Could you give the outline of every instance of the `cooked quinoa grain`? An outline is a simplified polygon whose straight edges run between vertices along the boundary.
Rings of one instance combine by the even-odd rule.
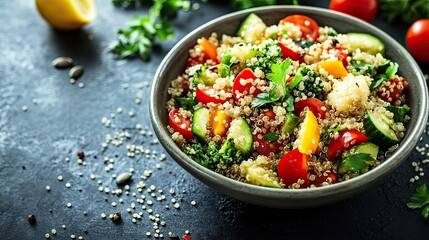
[[[169,124],[167,128],[176,144],[197,163],[233,179],[251,184],[277,188],[308,188],[326,186],[350,179],[369,171],[379,165],[396,150],[405,134],[410,109],[406,104],[407,80],[399,75],[400,67],[384,55],[384,46],[370,41],[374,36],[360,32],[360,41],[356,41],[356,35],[338,33],[329,26],[319,26],[309,18],[301,15],[310,31],[303,32],[301,27],[291,20],[283,19],[277,25],[267,26],[256,14],[250,14],[235,36],[212,34],[207,39],[201,38],[194,47],[190,49],[187,63],[184,72],[171,81],[168,91],[170,98],[165,106],[169,114]],[[174,207],[179,208],[179,204],[172,201]]]

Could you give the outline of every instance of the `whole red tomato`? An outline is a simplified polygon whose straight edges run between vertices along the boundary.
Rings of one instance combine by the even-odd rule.
[[[422,19],[418,20],[411,25],[407,32],[406,39],[406,43],[408,48],[411,53],[416,59],[429,64],[429,19]]]
[[[333,10],[351,15],[361,19],[365,21],[370,22],[373,20],[376,14],[378,9],[378,5],[377,0],[331,0],[329,7],[332,11]]]

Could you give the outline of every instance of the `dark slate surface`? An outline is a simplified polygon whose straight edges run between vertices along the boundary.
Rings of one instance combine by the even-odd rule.
[[[56,235],[50,234],[52,239],[70,239],[71,234],[89,239],[146,239],[146,232],[155,233],[148,209],[167,223],[159,228],[167,240],[169,232],[182,236],[187,229],[193,239],[303,239],[320,236],[325,239],[427,239],[429,232],[428,220],[423,220],[419,211],[407,210],[406,205],[415,188],[424,182],[428,183],[427,176],[412,184],[408,180],[415,175],[411,162],[423,159],[416,152],[391,175],[378,185],[359,195],[345,201],[321,208],[300,210],[280,210],[263,208],[242,203],[217,193],[195,179],[168,157],[163,162],[158,159],[164,152],[160,144],[153,144],[156,136],[149,134],[151,128],[148,113],[148,97],[150,83],[158,64],[175,42],[197,26],[231,10],[223,6],[203,5],[197,13],[180,13],[175,21],[176,37],[159,46],[149,63],[138,60],[114,60],[107,47],[115,38],[115,29],[123,26],[131,16],[144,13],[145,8],[131,11],[113,7],[108,0],[97,0],[98,15],[96,20],[81,31],[67,32],[54,31],[46,25],[36,12],[33,0],[0,1],[0,4],[0,181],[0,239],[42,239],[53,229],[58,230]],[[68,71],[55,69],[50,63],[57,56],[69,56],[85,67],[85,72],[78,82],[85,82],[84,88],[68,83]],[[122,194],[123,203],[119,202],[118,196],[98,191],[99,186],[108,187],[111,191],[117,188],[112,176],[130,169],[135,169],[130,191],[130,195]],[[404,44],[406,26],[400,25],[393,26],[377,18],[374,23]],[[110,146],[106,149],[101,146],[107,134],[128,131],[131,137],[118,147]],[[146,211],[136,200],[141,196],[136,187],[145,170],[152,170],[153,174],[145,181]],[[157,153],[156,158],[143,154],[129,159],[126,146],[130,144],[138,145]],[[123,221],[117,224],[100,216],[104,211],[107,215],[116,211],[122,211]],[[134,202],[136,206],[133,212],[143,212],[142,220],[132,223],[132,215],[125,210]],[[76,154],[80,149],[86,153],[85,166],[78,164]],[[114,159],[113,168],[109,173],[105,171],[104,157]],[[328,1],[300,1],[304,4],[327,7]],[[36,214],[37,224],[31,225],[27,220],[28,214]],[[111,120],[111,126],[107,128],[101,124],[103,116]],[[156,185],[154,199],[147,190],[150,185]],[[142,136],[135,127],[140,123],[147,134]],[[180,209],[173,208],[172,197],[180,203]],[[166,200],[158,202],[156,197],[166,195]],[[420,146],[429,141],[427,134]],[[429,68],[426,64],[422,69],[428,74]],[[170,188],[176,190],[173,197],[169,192]],[[142,100],[140,104],[134,103],[139,96]],[[131,111],[135,113],[134,118],[127,115]],[[190,204],[191,200],[197,201],[195,207]],[[29,107],[27,112],[22,111],[23,106]],[[49,192],[44,189],[48,185],[52,188]],[[122,113],[117,112],[118,107],[123,109]],[[90,178],[91,174],[95,175],[95,181]],[[56,180],[61,175],[64,181]],[[70,182],[70,189],[64,186]],[[71,202],[71,209],[65,206]],[[161,169],[155,167],[159,162]]]

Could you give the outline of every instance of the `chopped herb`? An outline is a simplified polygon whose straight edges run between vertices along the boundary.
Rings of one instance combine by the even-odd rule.
[[[371,89],[373,89],[377,87],[382,83],[385,81],[387,81],[395,75],[398,69],[398,64],[396,63],[390,62],[389,65],[384,73],[380,73],[375,76],[370,86]]]
[[[365,62],[360,60],[352,59],[350,62],[353,67],[358,71],[364,74],[367,74],[372,75],[376,73],[374,66]]]
[[[416,192],[410,199],[411,202],[407,203],[407,207],[411,209],[423,208],[421,213],[424,218],[427,219],[429,218],[429,193],[428,195],[426,184],[422,185],[416,189]]]
[[[341,125],[339,126],[335,126],[337,127],[330,128],[323,132],[323,133],[321,137],[324,142],[325,142],[330,138],[330,134],[333,133],[338,132],[344,129],[345,129],[345,127]]]
[[[278,140],[279,138],[280,137],[276,134],[272,132],[268,133],[264,135],[264,140],[268,141],[269,142],[274,142]]]
[[[297,44],[304,49],[307,48],[308,48],[314,44],[315,43],[311,41],[299,40],[300,41],[295,41],[296,45]]]

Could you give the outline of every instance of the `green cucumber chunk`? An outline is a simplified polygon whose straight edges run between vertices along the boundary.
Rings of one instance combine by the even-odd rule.
[[[388,119],[385,115],[384,117],[383,114],[376,111],[366,111],[364,119],[364,126],[366,130],[368,136],[372,141],[377,143],[382,147],[388,147],[395,144],[399,141],[396,135],[395,131],[390,128],[392,124],[393,120]]]
[[[353,52],[357,49],[359,49],[363,52],[367,52],[373,55],[380,53],[384,56],[385,48],[384,44],[381,40],[374,36],[366,33],[346,33],[348,34],[344,34],[348,37],[349,50]]]
[[[370,154],[366,153],[355,153],[357,154],[348,155],[347,157],[343,158],[338,168],[338,174],[343,175],[347,173],[348,172],[352,172],[356,175],[359,175],[368,171],[369,170],[369,166],[373,166],[374,165],[376,161]]]
[[[244,157],[248,157],[250,154],[252,150],[253,142],[253,138],[251,130],[247,122],[242,118],[237,118],[232,121],[229,130],[228,134],[228,138],[232,139],[235,148],[241,152],[243,156]]]
[[[394,121],[397,122],[404,122],[405,117],[407,116],[410,111],[410,108],[406,106],[390,106],[386,107],[386,109],[394,114]]]
[[[192,133],[196,136],[198,140],[202,141],[204,143],[206,142],[207,138],[206,138],[208,130],[208,126],[210,119],[210,114],[209,110],[203,107],[194,111],[192,122],[192,128],[191,126]]]
[[[285,117],[285,121],[282,127],[282,132],[285,133],[292,133],[297,125],[300,121],[300,119],[292,113],[290,111]]]
[[[354,148],[354,152],[357,153],[364,153],[369,154],[372,158],[377,159],[379,148],[376,144],[369,142],[358,145]]]
[[[237,32],[237,36],[243,38],[244,42],[248,43],[252,43],[261,38],[265,32],[266,26],[262,19],[254,13],[250,13],[247,17],[242,23]]]

